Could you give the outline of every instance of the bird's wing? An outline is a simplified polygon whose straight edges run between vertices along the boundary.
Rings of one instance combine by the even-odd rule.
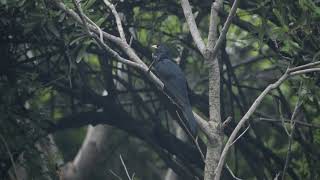
[[[169,93],[173,95],[176,99],[180,105],[185,105],[189,103],[187,92],[187,82],[184,74],[178,65],[169,59],[165,59],[160,61],[155,64],[155,68],[158,75],[161,80],[164,81],[164,84]]]

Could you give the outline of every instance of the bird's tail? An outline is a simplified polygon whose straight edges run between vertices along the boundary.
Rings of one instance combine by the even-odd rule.
[[[187,126],[188,126],[193,137],[195,138],[195,137],[197,133],[197,123],[193,114],[192,109],[190,105],[187,105],[182,108],[182,111],[187,121]]]

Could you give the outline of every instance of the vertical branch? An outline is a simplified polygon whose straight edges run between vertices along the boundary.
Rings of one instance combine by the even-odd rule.
[[[181,0],[181,5],[192,36],[195,43],[205,59],[209,66],[209,73],[208,77],[209,81],[209,116],[208,127],[203,129],[209,129],[205,132],[208,137],[207,151],[205,163],[206,164],[205,168],[204,177],[205,180],[214,179],[220,179],[220,175],[216,175],[215,171],[218,166],[220,157],[220,153],[222,148],[223,137],[221,121],[220,103],[220,74],[219,63],[216,57],[219,49],[225,37],[231,22],[231,20],[235,13],[237,8],[238,0],[235,0],[232,7],[227,19],[223,27],[221,34],[218,39],[218,26],[219,22],[218,11],[222,8],[223,0],[217,0],[213,2],[211,7],[210,22],[208,36],[208,42],[206,46],[202,39],[199,31],[195,22],[190,5],[188,0]]]
[[[221,124],[220,95],[220,74],[219,63],[216,57],[212,56],[212,50],[216,42],[218,35],[218,26],[219,22],[218,11],[221,7],[222,9],[223,0],[217,0],[212,3],[211,9],[209,30],[208,34],[208,38],[207,51],[204,57],[209,66],[209,76],[208,74],[209,82],[209,122],[208,122],[210,130],[209,133],[209,141],[207,147],[207,151],[205,163],[206,164],[205,168],[204,177],[205,180],[214,179],[215,175],[215,170],[218,165],[219,160],[222,147],[223,139],[222,128]]]
[[[213,60],[213,59],[209,61],[208,60],[209,66],[209,117],[209,123],[208,121],[210,131],[209,132],[209,141],[207,147],[207,151],[205,163],[206,164],[205,169],[205,180],[213,179],[215,175],[215,170],[218,164],[220,158],[220,154],[222,147],[222,143],[223,137],[221,125],[220,102],[220,73],[218,60]]]
[[[297,115],[299,109],[301,105],[300,96],[295,106],[293,113],[291,117],[290,123],[291,127],[291,131],[288,135],[289,140],[288,145],[288,149],[286,157],[285,163],[282,174],[282,178],[280,179],[284,180],[285,179],[285,175],[289,164],[291,152],[292,143],[293,139],[293,136],[295,129],[296,122],[295,119]],[[300,93],[301,91],[301,86],[300,88]]]
[[[210,20],[209,27],[208,38],[208,42],[207,46],[209,50],[212,50],[215,44],[215,42],[217,38],[218,32],[217,33],[218,27],[218,23],[219,19],[217,10],[221,9],[223,4],[223,2],[222,0],[218,0],[214,2],[213,2],[211,6]]]
[[[221,45],[225,38],[229,28],[231,24],[231,21],[235,14],[237,9],[239,0],[234,0],[234,2],[232,6],[228,16],[221,31],[220,35],[217,41],[216,41],[211,53],[213,58],[216,56],[218,51],[221,46]],[[221,6],[222,3],[217,3],[217,8],[220,8],[217,10],[220,10]],[[208,42],[210,42],[210,31],[209,33]],[[215,6],[213,4],[212,8],[213,12],[215,7]],[[209,46],[211,46],[210,43]],[[216,3],[212,3],[214,4]],[[217,11],[216,12],[217,14]],[[211,25],[211,22],[210,23]],[[211,48],[210,49],[211,51]]]

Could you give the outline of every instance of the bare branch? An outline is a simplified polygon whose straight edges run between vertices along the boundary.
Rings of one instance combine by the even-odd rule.
[[[229,166],[226,164],[226,167],[229,172],[234,179],[239,180],[243,180],[243,179],[236,177]]]
[[[148,67],[138,56],[135,52],[130,46],[127,42],[115,36],[103,31],[89,18],[83,13],[82,14],[83,18],[88,22],[87,26],[89,31],[91,32],[91,31],[95,33],[97,35],[92,34],[91,33],[91,37],[93,37],[98,43],[103,48],[119,61],[125,64],[132,66],[141,70],[147,75],[149,79],[151,79],[153,83],[159,87],[160,89],[164,89],[164,84],[162,82],[154,73],[150,72],[148,72]],[[56,0],[50,0],[53,1],[57,6],[57,7],[65,12],[79,23],[84,25],[85,26],[78,14],[71,9],[66,7],[63,3]],[[120,55],[106,44],[103,41],[102,36],[103,34],[103,37],[113,42],[121,48],[128,56],[132,61],[121,57]],[[197,119],[198,124],[200,123],[203,127],[207,122],[203,120],[199,115]],[[204,44],[202,41],[203,48],[204,50]],[[99,39],[96,35],[100,36],[100,38]],[[189,7],[191,11],[190,4],[189,6]],[[118,25],[118,29],[119,31],[119,26]],[[120,31],[123,31],[123,29],[121,30]]]
[[[141,70],[145,71],[145,67],[140,64],[129,60],[122,57],[115,51],[106,44],[101,41],[102,40],[97,37],[98,36],[93,35],[93,37],[103,49],[110,53],[113,57],[117,59],[118,61],[123,63],[137,68]]]
[[[288,75],[286,72],[277,82],[269,85],[259,96],[254,102],[250,108],[247,112],[239,122],[234,130],[230,136],[222,152],[216,171],[216,174],[215,179],[218,180],[220,179],[222,168],[223,170],[223,165],[225,161],[226,157],[227,154],[231,146],[230,146],[236,137],[237,134],[245,123],[253,113],[260,104],[266,95],[273,89],[278,87],[279,86],[287,79]]]
[[[209,28],[208,37],[208,41],[207,46],[208,50],[212,50],[214,46],[216,43],[217,38],[218,34],[218,26],[219,20],[218,11],[222,8],[223,4],[223,0],[216,0],[216,1],[212,3],[211,8],[210,19]]]
[[[223,121],[222,125],[222,129],[225,129],[231,121],[232,119],[231,115],[230,117],[229,115],[225,121]]]
[[[120,159],[123,166],[125,170],[127,176],[129,180],[132,180],[127,169],[125,164],[122,158],[121,153],[120,155]]]
[[[201,36],[196,24],[195,19],[193,15],[191,7],[188,0],[181,0],[181,5],[183,9],[184,14],[191,34],[195,43],[199,50],[202,54],[203,55],[204,55],[206,47],[205,48],[205,44]]]
[[[232,142],[230,146],[231,146],[237,142],[238,140],[239,139],[249,130],[250,126],[249,124],[248,126],[236,139]]]
[[[245,123],[245,122],[249,120],[250,117],[258,107],[261,103],[265,96],[272,90],[279,87],[286,79],[295,75],[297,75],[309,72],[312,70],[312,72],[316,71],[320,71],[320,68],[311,68],[313,69],[308,69],[297,71],[293,71],[292,69],[288,69],[275,83],[269,85],[258,97],[251,106],[247,112],[242,118],[237,125],[230,136],[222,152],[219,162],[218,166],[217,166],[215,179],[218,180],[220,179],[222,170],[223,169],[223,165],[226,159],[227,154],[230,148],[232,143],[236,137],[237,133],[238,133]],[[304,66],[311,67],[311,64],[309,65],[302,65]],[[298,67],[294,69],[302,69]],[[312,64],[313,67],[315,65],[313,64]]]
[[[316,124],[307,123],[302,121],[295,120],[295,122],[297,125],[313,128],[320,128],[320,125]],[[270,122],[280,123],[281,121],[275,119],[265,118],[259,118],[255,120]],[[284,120],[285,123],[290,123],[290,120]]]
[[[197,137],[194,137],[190,131],[189,130],[187,126],[180,116],[177,110],[176,113],[178,117],[178,118],[186,130],[187,131],[186,133],[190,136],[197,148],[200,154],[203,161],[205,160],[203,152],[202,152],[200,147],[197,141]]]
[[[201,116],[194,112],[193,113],[195,117],[195,121],[196,120],[201,130],[207,135],[209,131],[210,130],[208,126],[208,122],[201,117]]]
[[[13,169],[15,178],[18,179],[18,176],[16,164],[15,164],[13,156],[7,143],[5,139],[2,135],[3,134],[0,134],[0,138],[3,143],[8,154],[10,160],[12,164]]]
[[[122,178],[116,174],[116,173],[111,170],[108,171],[117,178],[117,179],[122,180]]]
[[[218,50],[220,47],[225,38],[229,28],[231,24],[231,21],[235,14],[237,9],[239,0],[235,0],[232,6],[228,16],[221,31],[220,35],[213,48],[212,51],[211,50],[210,45],[209,43],[208,46],[210,48],[207,48],[211,51],[212,54],[211,55],[212,57],[210,58],[214,58],[217,54]],[[210,42],[209,39],[208,41],[210,44]],[[209,36],[210,34],[210,32],[209,31]],[[210,38],[210,36],[209,37],[207,38]]]
[[[164,86],[161,80],[157,77],[151,72],[150,73],[146,73],[147,71],[148,66],[141,60],[130,46],[125,42],[121,39],[117,37],[103,31],[92,21],[86,16],[83,14],[84,18],[89,22],[88,26],[89,30],[94,32],[94,33],[99,35],[103,34],[103,37],[113,42],[119,46],[133,61],[140,64],[140,66],[133,63],[129,63],[128,60],[123,59],[125,58],[119,58],[118,60],[123,62],[124,63],[132,65],[135,67],[137,67],[141,68],[148,76],[159,88],[163,89]],[[56,0],[52,0],[57,6],[59,8],[65,12],[81,24],[84,24],[78,14],[71,9],[67,8],[63,3]],[[101,38],[100,37],[100,41],[103,45],[104,44],[103,47],[110,50],[112,48],[110,48],[105,44]],[[118,57],[119,56],[111,51],[109,52],[115,56],[113,57]]]
[[[312,67],[319,65],[320,65],[320,61],[315,61],[317,62],[310,63],[296,67],[289,69],[292,71],[296,71],[307,68]]]
[[[312,69],[308,69],[296,71],[290,73],[290,75],[294,76],[295,75],[306,74],[304,73],[315,72],[320,71],[320,68],[310,68]]]
[[[291,117],[291,131],[289,135],[288,133],[289,138],[288,149],[286,157],[285,163],[282,174],[282,178],[280,179],[284,180],[285,179],[285,175],[289,162],[291,153],[291,149],[293,138],[293,134],[295,130],[295,126],[296,124],[295,119],[297,115],[298,111],[298,109],[299,109],[301,105],[300,96],[299,97],[299,98],[295,106],[293,113]],[[301,91],[301,86],[300,89]]]
[[[123,63],[137,68],[141,70],[145,70],[143,66],[140,64],[126,59],[121,57],[117,52],[111,49],[108,45],[103,42],[103,38],[101,37],[102,33],[101,34],[102,31],[93,21],[84,14],[81,8],[81,5],[76,1],[78,0],[73,0],[73,4],[74,3],[79,15],[83,25],[88,35],[94,38],[99,45],[105,50],[108,52],[119,61]],[[87,21],[97,29],[99,29],[100,39],[96,36],[91,33],[88,26]],[[117,13],[113,5],[109,2],[105,0],[104,1],[110,8],[114,14],[116,16],[119,18]],[[121,32],[123,33],[121,22],[120,23],[121,28],[118,27],[120,33],[120,29],[122,30]],[[119,24],[117,21],[117,25]]]
[[[121,19],[114,5],[107,0],[103,0],[106,5],[110,8],[116,20],[117,27],[120,35],[120,37],[125,43],[126,41],[125,35],[121,21]]]

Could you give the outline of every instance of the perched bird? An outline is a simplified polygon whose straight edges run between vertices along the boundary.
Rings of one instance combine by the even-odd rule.
[[[171,58],[170,51],[167,46],[163,45],[153,45],[152,47],[156,49],[153,55],[153,63],[152,63],[156,73],[161,80],[164,84],[165,88],[172,97],[178,104],[184,116],[187,121],[187,126],[189,127],[191,134],[195,137],[197,130],[197,124],[194,115],[193,115],[191,106],[189,101],[187,89],[187,81],[184,74],[180,68]]]

